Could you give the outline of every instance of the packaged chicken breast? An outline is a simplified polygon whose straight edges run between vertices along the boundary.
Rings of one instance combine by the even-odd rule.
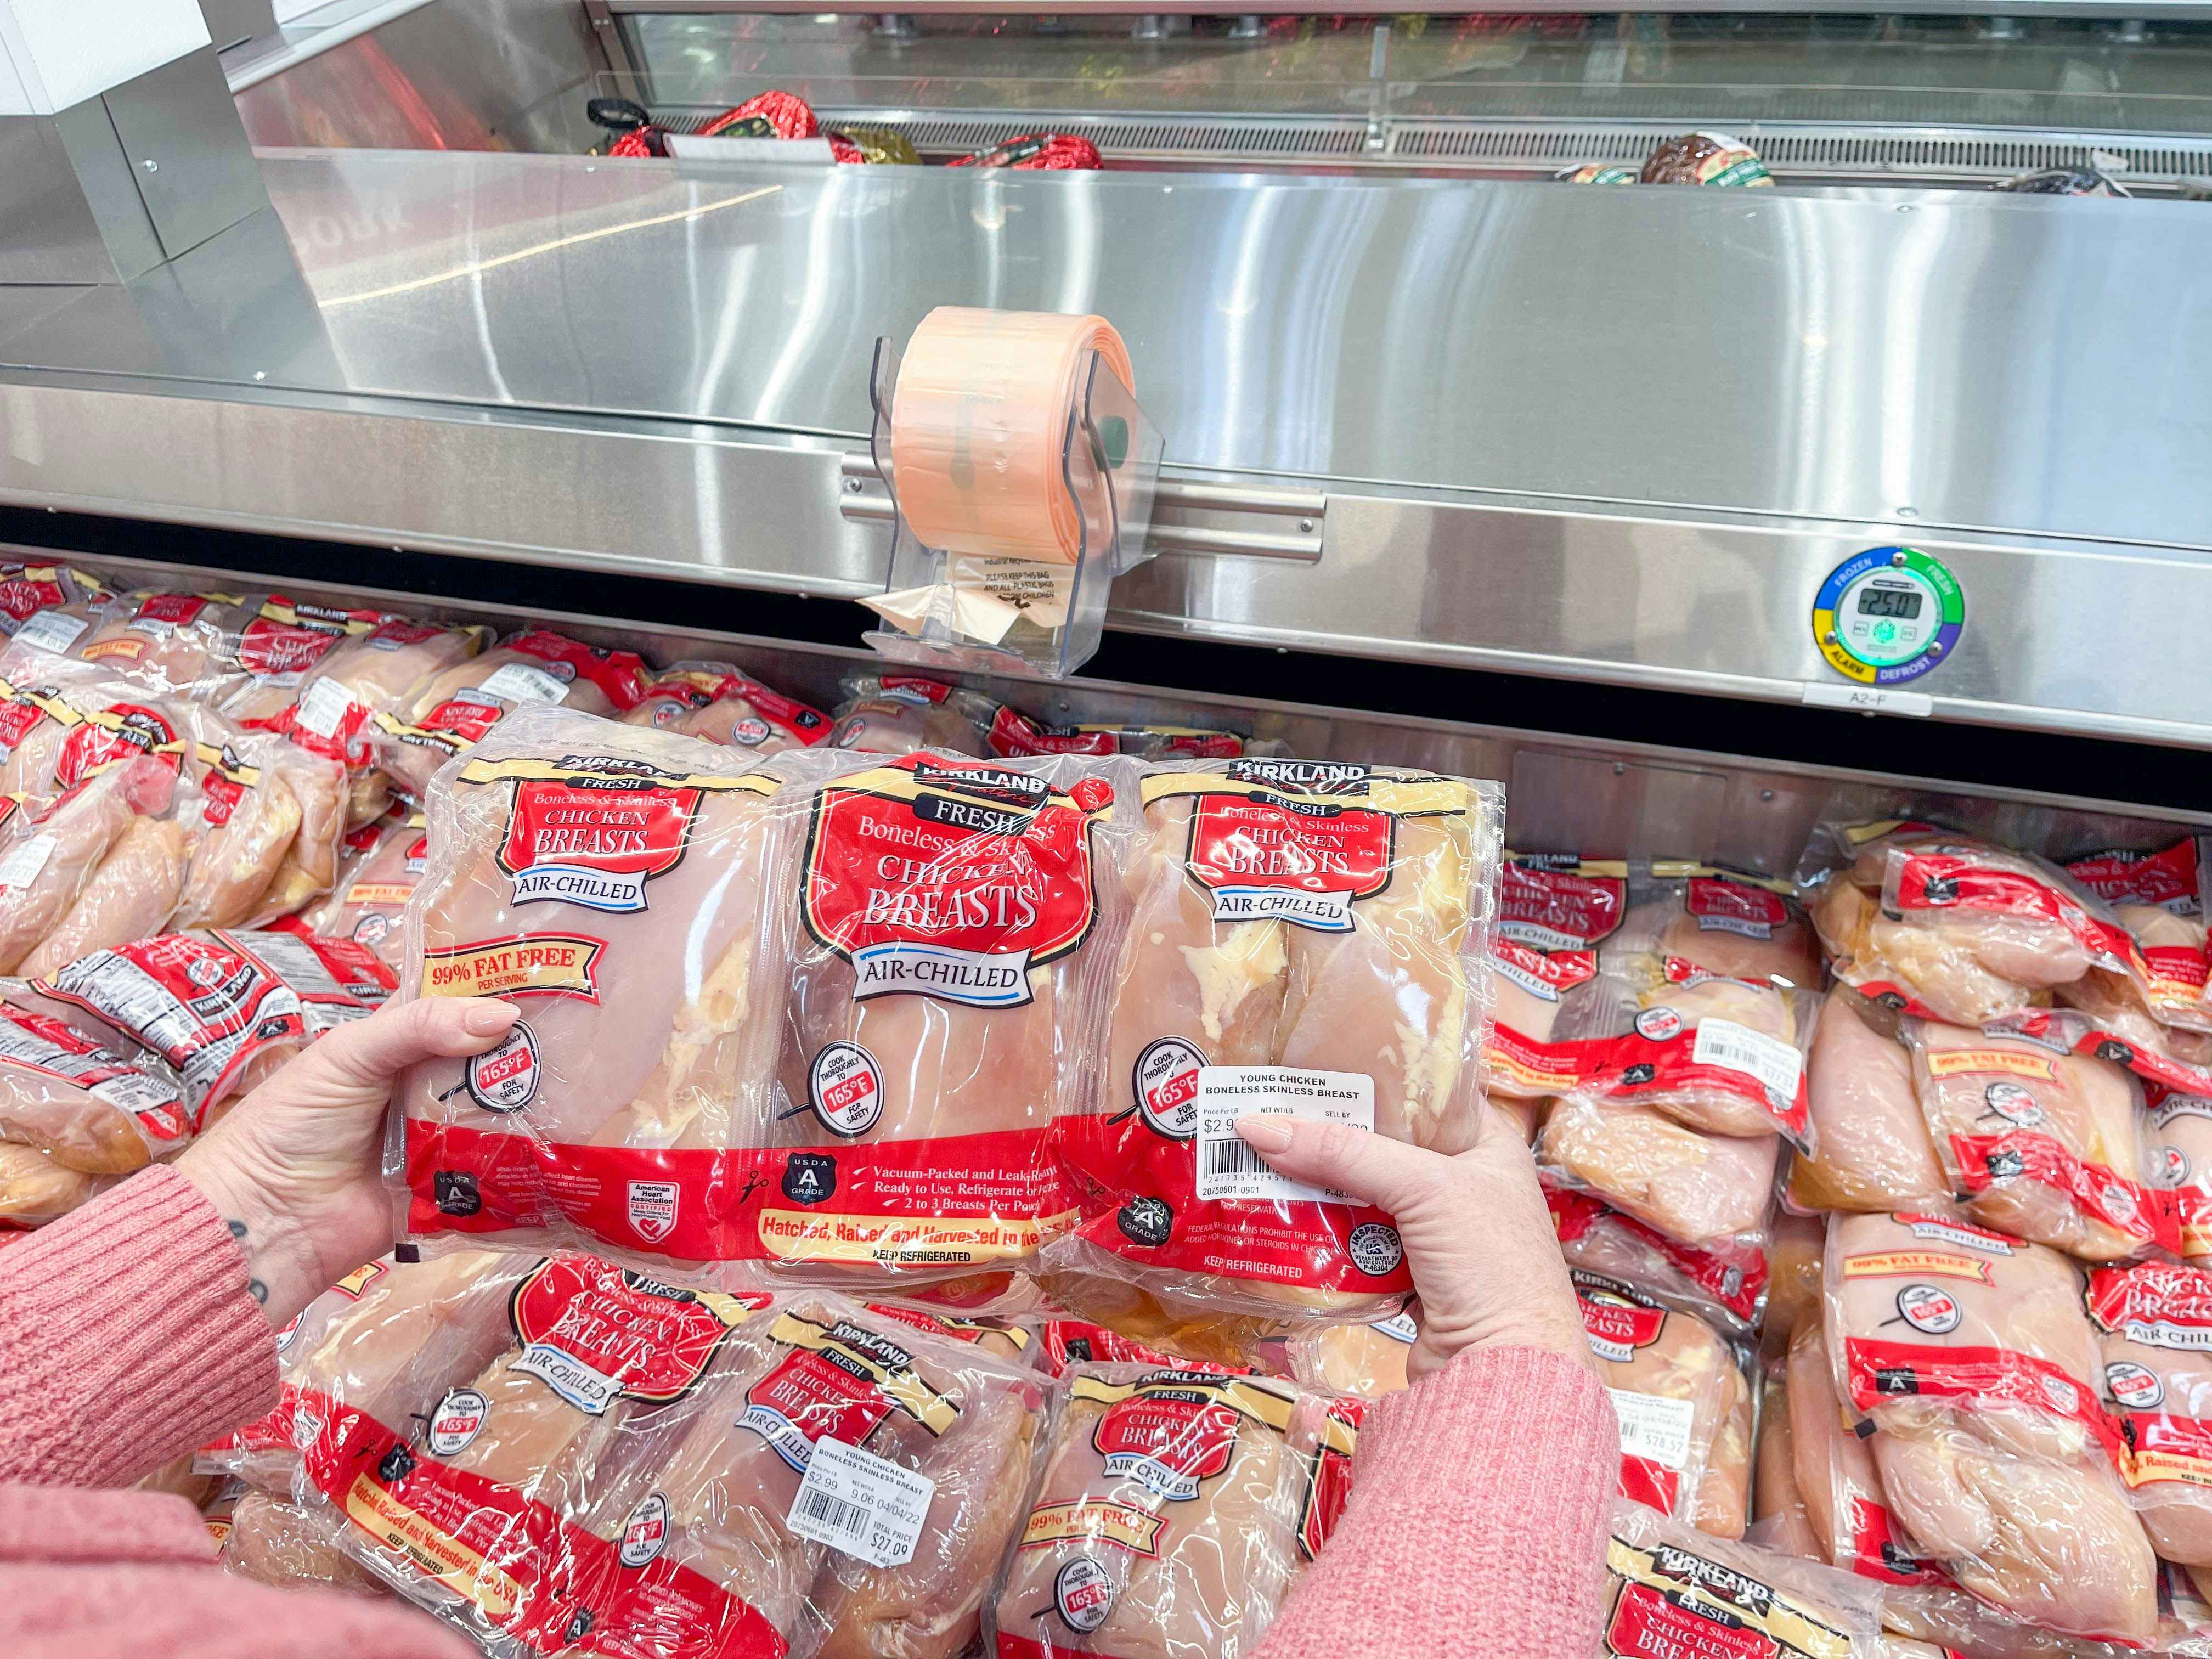
[[[248,1486],[232,1496],[221,1534],[219,1564],[222,1570],[237,1577],[281,1588],[303,1588],[374,1598],[386,1594],[385,1587],[342,1549],[326,1518],[293,1501],[288,1493],[280,1495]]]
[[[1788,1346],[1784,1370],[1784,1417],[1790,1447],[1794,1484],[1820,1559],[1841,1569],[1892,1588],[1948,1588],[1952,1581],[1939,1565],[1923,1557],[1889,1507],[1870,1444],[1856,1431],[1860,1415],[1846,1407],[1837,1394],[1833,1363],[1821,1321],[1816,1317],[1801,1325]]]
[[[1571,1270],[1587,1339],[1613,1404],[1621,1437],[1620,1495],[1677,1517],[1713,1537],[1741,1538],[1748,1519],[1753,1455],[1753,1398],[1740,1353],[1711,1326],[1624,1282],[1578,1268]]]
[[[1597,994],[1598,945],[1617,930],[1626,910],[1627,867],[1625,863],[1584,860],[1577,856],[1507,853],[1501,866],[1492,961],[1495,1006],[1491,1036],[1483,1051],[1486,1088],[1489,1097],[1533,1100],[1553,1095],[1573,1085],[1573,1068],[1553,1055],[1550,1046],[1563,1022],[1572,1030],[1577,1000]]]
[[[1655,865],[1631,885],[1633,909],[1601,954],[1599,981],[1582,998],[1550,1052],[1575,1079],[1559,1096],[1646,1107],[1705,1133],[1754,1138],[1780,1133],[1808,1153],[1818,1151],[1807,1098],[1805,1061],[1820,1007],[1818,951],[1809,925],[1784,894],[1743,878],[1700,866]]]
[[[258,927],[328,891],[336,881],[346,813],[346,779],[337,762],[299,750],[272,733],[240,732],[218,744],[202,739],[197,746],[197,776],[204,799],[191,858],[172,922],[179,927]]]
[[[1073,1365],[1091,1363],[1128,1363],[1172,1370],[1205,1370],[1230,1376],[1252,1373],[1254,1367],[1224,1364],[1213,1359],[1170,1352],[1092,1321],[1055,1316],[1044,1320],[1040,1331],[1040,1366],[1048,1376],[1060,1377]]]
[[[396,708],[374,708],[370,719],[391,742],[379,758],[381,768],[401,788],[419,798],[441,765],[471,750],[499,720],[519,707],[533,704],[559,705],[580,712],[614,719],[635,708],[646,693],[649,672],[635,653],[592,647],[547,629],[527,629],[511,635],[489,649],[437,672]]]
[[[1693,1313],[1734,1339],[1747,1339],[1757,1334],[1767,1295],[1769,1267],[1766,1254],[1754,1244],[1726,1241],[1710,1249],[1684,1245],[1589,1194],[1547,1184],[1545,1194],[1562,1254],[1568,1265],[1631,1285],[1668,1304]]]
[[[1786,1387],[1780,1371],[1769,1371],[1761,1382],[1753,1474],[1752,1521],[1745,1534],[1747,1542],[1786,1555],[1825,1562],[1827,1554],[1814,1534],[1796,1476]]]
[[[1791,1162],[1788,1190],[1790,1201],[1802,1208],[1887,1212],[1951,1192],[1919,1103],[1910,1053],[1896,1033],[1897,1016],[1839,987],[1825,999],[1807,1060],[1808,1107],[1819,1148],[1818,1156],[1800,1155]]]
[[[435,678],[478,654],[491,634],[482,626],[450,627],[388,617],[360,634],[349,633],[329,647],[300,678],[293,701],[272,712],[261,713],[268,700],[259,695],[233,702],[232,711],[249,725],[276,732],[312,752],[343,763],[350,780],[349,828],[369,822],[386,808],[390,791],[377,764],[393,742],[376,723],[375,716],[408,708]],[[242,706],[255,710],[250,718],[240,712]]]
[[[1820,1565],[1748,1545],[1711,1538],[1638,1504],[1617,1502],[1607,1551],[1607,1592],[1600,1659],[1676,1659],[1684,1655],[1759,1655],[1766,1659],[1881,1659],[1881,1594],[1876,1588]]]
[[[243,723],[274,719],[293,704],[301,684],[335,645],[348,639],[360,639],[398,617],[375,610],[337,608],[299,601],[277,593],[263,599],[243,623],[230,665],[244,678],[222,702],[223,711]]]
[[[2110,849],[2067,860],[2063,868],[2075,882],[2110,905],[2135,940],[2142,962],[2133,986],[2107,988],[2117,996],[2134,995],[2151,1018],[2202,1034],[2212,1032],[2212,1007],[2207,1007],[2208,958],[2200,873],[2203,858],[2203,837],[2189,836],[2156,851]]]
[[[1770,1225],[1782,1139],[1778,1133],[1746,1138],[1702,1133],[1644,1105],[1609,1102],[1593,1094],[1556,1101],[1546,1116],[1536,1142],[1536,1157],[1547,1184],[1589,1193],[1679,1243],[1703,1249],[1762,1248]]]
[[[18,1158],[9,1171],[19,1220],[51,1219],[57,1199],[92,1195],[82,1183],[64,1179],[63,1170],[90,1177],[123,1176],[182,1148],[198,1121],[182,1081],[162,1064],[126,1041],[92,1036],[36,1006],[35,997],[19,992],[0,1005],[0,1140],[42,1154],[56,1167],[52,1172]]]
[[[1912,1052],[1916,1090],[1947,1179],[1976,1219],[2093,1261],[2122,1260],[2153,1249],[2179,1252],[2181,1241],[2167,1194],[2154,1184],[2157,1171],[2147,1136],[2142,1085],[2118,1064],[2064,1052],[2033,1041],[1927,1021],[1910,1021],[1905,1033]]]
[[[2212,1267],[2212,1097],[2171,1092],[2154,1084],[2146,1085],[2153,1168],[2159,1185],[2165,1188],[2179,1238],[2179,1253],[2192,1266]]]
[[[345,837],[349,855],[331,892],[297,917],[273,924],[287,929],[348,939],[375,952],[388,966],[397,969],[404,963],[404,916],[428,864],[427,823],[422,811],[398,802],[381,818]]]
[[[982,694],[921,675],[854,671],[841,679],[842,700],[834,712],[835,726],[830,742],[834,747],[897,755],[927,747],[979,757],[988,755],[987,735],[1000,704]]]
[[[732,663],[686,659],[656,672],[641,699],[621,717],[626,723],[645,725],[765,754],[829,742],[834,724],[830,715],[763,685]]]
[[[100,866],[140,816],[163,812],[170,804],[178,775],[160,758],[145,756],[98,772],[51,800],[44,797],[5,798],[5,819],[0,819],[0,972],[13,973],[70,914]]]
[[[88,1173],[64,1164],[40,1148],[10,1139],[0,1139],[0,1231],[34,1228],[57,1220],[87,1203],[114,1184],[116,1177]],[[7,1133],[7,1121],[0,1119],[0,1135]],[[0,1086],[5,1086],[6,1079],[0,1075]]]
[[[924,1305],[875,1300],[864,1305],[872,1316],[908,1325],[950,1340],[973,1344],[1001,1358],[1035,1364],[1042,1356],[1036,1322],[992,1316],[965,1317]]]
[[[181,1115],[188,1132],[197,1133],[231,1101],[248,1092],[322,1032],[343,1021],[364,1017],[392,994],[395,977],[369,953],[349,941],[313,939],[270,931],[215,930],[155,935],[77,957],[30,984],[24,1000],[42,1013],[57,1016],[87,1039],[124,1040],[159,1057],[181,1083]]]
[[[158,690],[174,691],[218,706],[247,681],[238,656],[244,631],[265,602],[262,598],[143,588],[118,596],[95,625],[65,648],[69,655]]]
[[[762,1191],[790,916],[765,896],[790,888],[795,823],[777,804],[778,780],[725,747],[536,705],[504,719],[467,757],[439,774],[426,804],[428,866],[409,909],[402,996],[504,996],[522,1008],[522,1019],[485,1055],[420,1065],[400,1081],[386,1172],[406,1197],[406,1231],[415,1239],[477,1239],[518,1249],[586,1241],[647,1264],[754,1255]]]
[[[1822,1310],[1826,1231],[1826,1216],[1796,1213],[1785,1208],[1776,1215],[1766,1253],[1769,1274],[1767,1299],[1763,1316],[1764,1346],[1771,1353],[1786,1349],[1791,1335],[1806,1319],[1820,1320]]]
[[[1107,991],[1128,907],[1119,874],[1132,834],[1137,774],[1133,763],[1075,757],[988,763],[922,750],[885,762],[841,753],[817,757],[832,774],[807,793],[805,859],[777,884],[773,907],[805,925],[789,972],[781,1064],[776,1188],[760,1213],[757,1238],[772,1273],[787,1279],[879,1287],[1034,1265],[1042,1240],[1066,1226],[1070,1209],[1048,1132],[1086,1102],[1095,1084]]]
[[[193,1453],[193,1466],[199,1473],[232,1476],[260,1491],[290,1498],[300,1462],[295,1435],[301,1378],[309,1356],[317,1352],[335,1322],[346,1319],[366,1301],[371,1309],[399,1282],[391,1278],[396,1265],[387,1259],[370,1262],[341,1278],[276,1332],[276,1345],[279,1382],[277,1402],[267,1413],[225,1433]],[[408,1264],[399,1271],[409,1275],[419,1271],[416,1264]]]
[[[1257,1352],[1272,1370],[1284,1370],[1304,1385],[1328,1392],[1370,1399],[1409,1387],[1407,1361],[1419,1329],[1413,1313],[1402,1312],[1368,1324],[1343,1324],[1296,1328],[1285,1336],[1261,1342]]]
[[[305,1481],[348,1517],[347,1547],[389,1583],[484,1643],[511,1638],[541,1653],[823,1654],[951,1659],[975,1638],[995,1565],[1020,1522],[1045,1418],[1042,1385],[1023,1368],[819,1293],[780,1304],[670,1286],[598,1259],[569,1254],[526,1267],[507,1284],[503,1348],[430,1335],[382,1390],[385,1411],[356,1411],[343,1396],[305,1401],[328,1425],[306,1451]],[[483,1325],[480,1297],[459,1310],[472,1334]]]
[[[0,635],[48,652],[64,652],[98,623],[115,602],[116,592],[110,581],[88,569],[66,564],[10,562],[0,562]]]
[[[2101,1348],[2103,1393],[2123,1436],[2120,1471],[2149,1537],[2162,1559],[2192,1566],[2212,1566],[2212,1274],[2191,1267],[2148,1262],[2127,1268],[2100,1267],[2090,1274],[2085,1302]]]
[[[1826,1333],[1840,1399],[1875,1431],[1869,1443],[1889,1507],[1918,1548],[1968,1593],[2014,1618],[2081,1638],[2144,1646],[2156,1636],[2155,1559],[2116,1469],[2124,1442],[2099,1400],[2101,1357],[2082,1304],[2077,1270],[2057,1252],[1933,1210],[1833,1218],[1827,1252]]]
[[[1471,1145],[1480,1124],[1480,1056],[1489,1015],[1488,938],[1499,848],[1497,786],[1382,766],[1249,759],[1159,765],[1143,781],[1146,842],[1127,866],[1126,890],[1134,907],[1112,982],[1105,1060],[1085,1115],[1063,1124],[1063,1155],[1078,1182],[1084,1217],[1060,1256],[1067,1265],[1126,1275],[1156,1295],[1190,1305],[1289,1319],[1383,1314],[1411,1286],[1395,1228],[1382,1212],[1277,1175],[1235,1134],[1237,1116],[1270,1112],[1344,1123],[1449,1154]]]
[[[1111,1656],[1111,1659],[1170,1659],[1195,1652],[1235,1659],[1254,1652],[1294,1572],[1308,1471],[1304,1452],[1317,1442],[1325,1401],[1269,1379],[1125,1364],[1083,1364],[1070,1370],[1043,1479],[1006,1570],[994,1616],[998,1659],[1042,1659],[1059,1655]]]

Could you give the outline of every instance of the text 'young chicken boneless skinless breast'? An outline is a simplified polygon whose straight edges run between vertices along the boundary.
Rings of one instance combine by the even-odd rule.
[[[428,800],[428,866],[408,914],[403,995],[507,997],[523,1011],[509,1034],[485,1055],[418,1065],[402,1079],[387,1172],[404,1175],[410,1236],[462,1235],[515,1249],[584,1243],[641,1259],[718,1260],[742,1254],[738,1213],[766,1136],[783,947],[762,901],[792,841],[774,779],[724,747],[538,706],[509,714],[465,760],[439,774]]]
[[[1127,1279],[1183,1304],[1287,1317],[1380,1313],[1411,1286],[1395,1228],[1383,1212],[1275,1175],[1234,1133],[1237,1116],[1279,1112],[1349,1124],[1449,1154],[1470,1145],[1481,1119],[1477,1060],[1490,1018],[1489,933],[1499,851],[1499,793],[1495,786],[1389,767],[1250,758],[1158,765],[1141,786],[1148,842],[1127,870],[1132,914],[1114,983],[1106,1060],[1089,1115],[1062,1124],[1063,1152],[1084,1210],[1080,1229],[1048,1257],[1054,1266]]]
[[[989,763],[924,750],[888,762],[848,754],[787,757],[777,764],[830,769],[808,798],[806,848],[795,878],[779,885],[774,908],[801,918],[784,1025],[776,1139],[785,1149],[758,1217],[757,1239],[774,1271],[785,1277],[875,1287],[1025,1266],[1071,1212],[1049,1139],[1054,1119],[1072,1112],[1091,1085],[1109,977],[1127,905],[1115,872],[1133,832],[1135,763],[1075,756]]]

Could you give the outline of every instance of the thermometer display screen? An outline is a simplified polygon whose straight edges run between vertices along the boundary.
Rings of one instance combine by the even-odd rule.
[[[1857,611],[1861,615],[1905,619],[1917,618],[1922,609],[1923,596],[1916,587],[1870,587],[1863,588],[1858,596]]]

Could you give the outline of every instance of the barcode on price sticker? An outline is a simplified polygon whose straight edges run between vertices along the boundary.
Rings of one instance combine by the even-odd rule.
[[[1347,1123],[1371,1132],[1374,1121],[1373,1081],[1370,1074],[1297,1070],[1284,1067],[1203,1067],[1198,1073],[1196,1101],[1198,1119],[1196,1195],[1200,1200],[1357,1202],[1343,1193],[1297,1182],[1276,1173],[1235,1133],[1235,1120],[1247,1115],[1285,1115],[1310,1121]]]
[[[1608,1389],[1615,1409],[1622,1455],[1648,1460],[1679,1472],[1686,1469],[1689,1461],[1696,1405],[1689,1400],[1661,1397],[1621,1389]]]
[[[1785,1108],[1796,1097],[1803,1059],[1795,1045],[1731,1021],[1709,1018],[1701,1021],[1697,1028],[1692,1057],[1693,1062],[1749,1074]]]
[[[934,1492],[935,1481],[851,1445],[826,1437],[817,1441],[787,1520],[791,1532],[882,1568],[902,1565],[912,1560]]]

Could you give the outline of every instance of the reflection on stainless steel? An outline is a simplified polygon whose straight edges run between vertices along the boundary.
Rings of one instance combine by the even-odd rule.
[[[240,112],[255,143],[448,149],[584,149],[592,140],[583,112],[590,76],[607,66],[577,0],[433,0],[429,4],[384,6],[357,19],[366,31],[342,22],[325,31],[286,30],[287,48],[272,56],[246,50],[233,54]]]
[[[1820,819],[1923,817],[1986,831],[2009,844],[2059,858],[2107,847],[2159,848],[2191,828],[2212,828],[2212,817],[2021,790],[1972,788],[1896,772],[1823,768],[1707,751],[1582,738],[1496,723],[1395,715],[1090,679],[1045,684],[966,676],[989,694],[1052,721],[1170,723],[1229,728],[1279,741],[1297,756],[1419,766],[1506,781],[1509,844],[1525,850],[1571,850],[1598,857],[1699,855],[1745,869],[1786,875]],[[658,662],[690,656],[734,659],[772,684],[829,708],[842,672],[875,660],[865,653],[787,644],[747,632],[741,610],[720,617],[704,606],[698,628],[629,627],[605,619],[510,605],[444,602],[386,590],[331,587],[287,580],[287,591],[307,601],[376,604],[441,621],[532,620],[556,625],[594,643],[640,651]],[[145,579],[253,591],[265,577],[124,559],[103,562]],[[30,550],[0,544],[0,557],[21,557]]]
[[[264,170],[314,291],[326,301],[398,289],[327,316],[349,390],[732,421],[857,437],[866,430],[867,341],[904,335],[936,303],[1097,309],[1117,320],[1176,465],[1236,471],[1886,521],[1908,506],[1919,523],[2198,546],[2212,524],[2212,471],[2199,465],[2194,434],[2212,423],[2212,313],[2192,301],[2212,257],[2212,220],[2194,204],[1871,191],[1843,199],[1731,192],[1577,190],[1425,181],[1121,175],[971,177],[916,169],[701,168],[565,158],[417,158],[340,153],[270,160]],[[635,220],[638,228],[423,289],[417,280]],[[770,182],[781,191],[733,214],[699,211]],[[489,330],[478,343],[471,289],[480,281]],[[2127,271],[2127,305],[2107,284]]]

